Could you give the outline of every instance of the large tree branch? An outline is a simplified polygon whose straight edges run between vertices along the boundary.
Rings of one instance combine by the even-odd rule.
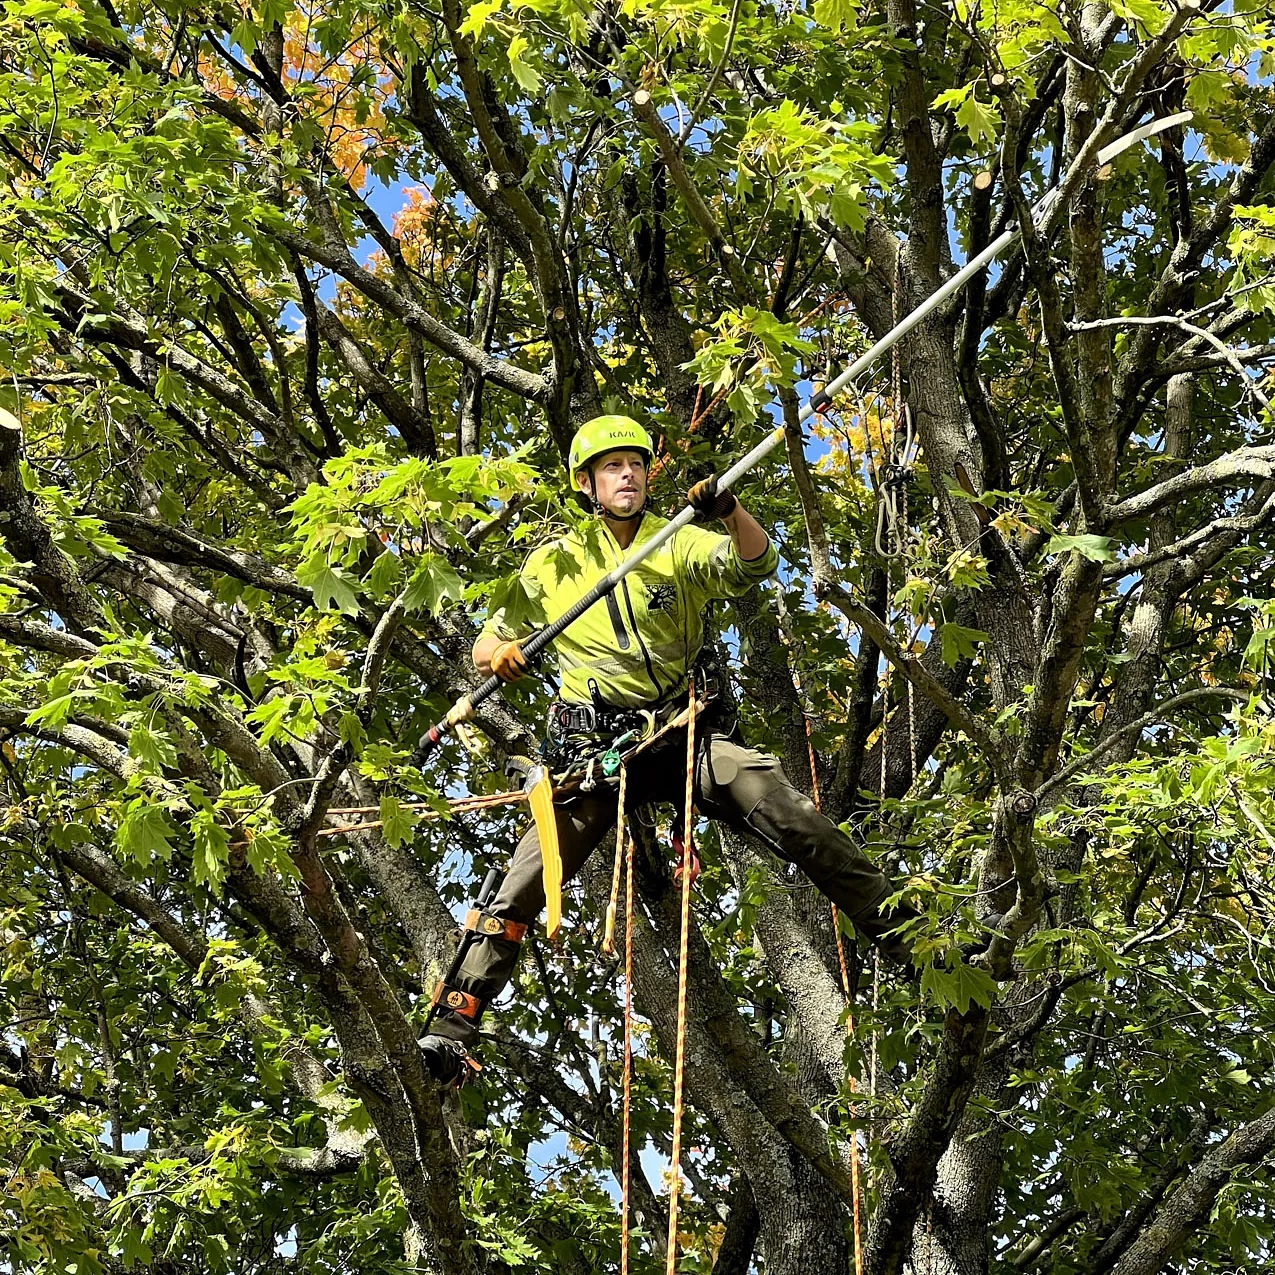
[[[337,314],[315,297],[314,304],[314,318],[320,332],[327,343],[371,400],[398,431],[411,452],[432,459],[438,459],[437,443],[431,423],[400,395],[393,382],[376,368],[359,342],[353,337]]]
[[[825,1093],[836,1094],[845,1081],[844,1053],[846,1035],[839,1018],[845,1006],[843,990],[826,963],[809,930],[801,922],[790,896],[775,879],[769,861],[750,841],[723,829],[721,833],[736,880],[742,883],[751,871],[760,873],[769,895],[765,906],[757,910],[756,931],[769,966],[785,998],[789,1012],[788,1031],[798,1031],[822,1073],[820,1087]],[[823,914],[831,932],[830,913],[825,909]]]
[[[271,1148],[259,1167],[257,1178],[285,1177],[323,1181],[355,1172],[366,1162],[365,1152],[338,1147],[326,1146],[320,1148],[275,1146]],[[130,1170],[156,1160],[184,1160],[193,1165],[207,1164],[216,1154],[203,1143],[122,1151],[115,1159],[123,1158]],[[102,1175],[102,1166],[89,1159],[62,1161],[60,1168],[83,1179]]]
[[[302,486],[319,478],[313,459],[293,429],[224,374],[173,341],[156,339],[141,318],[132,318],[113,300],[110,309],[103,311],[94,298],[61,282],[55,288],[66,310],[60,319],[68,331],[91,343],[136,351],[177,372],[182,378],[202,388],[210,397],[260,433],[280,450],[275,468],[290,478],[294,486]],[[97,322],[84,323],[96,314],[101,316]]]
[[[1252,145],[1249,154],[1207,217],[1203,219],[1190,236],[1179,241],[1146,300],[1145,309],[1152,314],[1170,313],[1180,307],[1208,252],[1231,223],[1233,209],[1253,196],[1275,160],[1275,115],[1271,115]],[[1133,335],[1117,369],[1115,392],[1117,401],[1134,398],[1132,387],[1142,383],[1152,368],[1159,339],[1154,328],[1148,327]]]
[[[1062,739],[1081,660],[1097,606],[1102,578],[1102,565],[1071,552],[1063,566],[1035,668],[1016,761],[1018,783],[1033,793],[1053,768]]]
[[[649,91],[640,88],[632,97],[634,111],[655,140],[669,176],[696,224],[708,240],[711,249],[726,274],[739,305],[756,303],[758,299],[756,287],[746,271],[735,247],[729,242],[686,167],[677,141],[659,115]]]
[[[521,259],[530,264],[532,260],[531,241],[525,229],[508,204],[489,186],[444,121],[438,107],[438,101],[427,85],[428,65],[423,58],[413,62],[404,92],[408,116],[461,189],[490,222],[497,227]]]
[[[1147,1218],[1159,1204],[1168,1190],[1207,1143],[1212,1124],[1213,1114],[1206,1109],[1196,1116],[1185,1144],[1172,1149],[1146,1192],[1115,1226],[1096,1253],[1090,1258],[1086,1275],[1104,1275],[1137,1238]]]
[[[812,1114],[792,1083],[778,1072],[758,1039],[740,1019],[733,995],[727,990],[698,930],[694,927],[690,946],[691,988],[686,1074],[689,1090],[697,1106],[711,1116],[735,1150],[756,1191],[774,1191],[773,1171],[786,1155],[785,1139],[807,1160],[846,1202],[852,1198],[849,1170],[829,1151],[827,1131]],[[666,1056],[672,1057],[676,1034],[677,973],[661,945],[661,933],[675,934],[680,921],[675,895],[665,884],[653,910],[659,929],[652,925],[641,907],[634,907],[634,984],[639,1006],[652,1023]],[[601,908],[606,906],[610,874],[599,864],[585,868],[588,891]]]
[[[0,425],[0,532],[10,551],[21,561],[31,563],[30,580],[68,626],[81,632],[91,632],[101,625],[103,618],[101,608],[69,556],[57,546],[24,483],[20,467],[22,456],[22,436],[20,431]]]
[[[590,370],[581,369],[579,319],[576,292],[564,257],[536,191],[524,182],[528,166],[519,129],[500,102],[491,79],[479,65],[469,36],[462,31],[463,13],[459,0],[443,0],[442,11],[468,106],[482,145],[492,165],[491,182],[527,234],[534,269],[533,280],[553,358],[553,376],[545,402],[554,428],[565,435],[573,398],[590,416],[601,407]]]
[[[1250,693],[1226,687],[1204,687],[1191,690],[1163,701],[1150,711],[1106,736],[1090,751],[1076,758],[1056,773],[1036,791],[1037,798],[1043,806],[1064,793],[1068,785],[1077,774],[1090,771],[1107,755],[1129,738],[1137,738],[1145,730],[1160,723],[1171,721],[1178,710],[1198,701],[1211,698],[1229,700],[1238,703],[1247,703],[1251,697]]]
[[[1230,1181],[1236,1170],[1258,1163],[1275,1148],[1275,1107],[1244,1125],[1208,1154],[1164,1202],[1154,1218],[1111,1269],[1113,1275],[1155,1275],[1178,1253],[1201,1223],[1205,1222],[1219,1193]]]
[[[1218,359],[1230,367],[1239,377],[1245,393],[1251,395],[1269,415],[1275,418],[1275,409],[1256,383],[1250,379],[1239,356],[1251,351],[1235,351],[1208,329],[1195,324],[1180,316],[1168,315],[1151,316],[1125,316],[1071,322],[1067,326],[1075,333],[1114,327],[1143,326],[1164,326],[1175,327],[1212,346],[1217,353]],[[1157,377],[1165,375],[1165,367],[1157,369]]]
[[[1263,482],[1244,506],[1249,512],[1219,518],[1175,541],[1119,559],[1104,569],[1104,579],[1108,582],[1144,573],[1166,562],[1183,562],[1187,585],[1197,579],[1231,548],[1247,535],[1270,523],[1275,514],[1275,483]]]
[[[978,1076],[978,1065],[988,1025],[988,1011],[974,1005],[965,1016],[949,1009],[931,1078],[900,1136],[889,1145],[890,1175],[882,1185],[881,1196],[864,1247],[864,1270],[871,1275],[900,1275],[909,1252],[911,1230],[932,1189],[938,1162],[954,1135]]]
[[[98,646],[63,629],[57,629],[39,622],[23,619],[14,614],[0,613],[0,638],[4,638],[28,649],[41,651],[68,659],[86,659],[97,654]]]
[[[1275,477],[1275,444],[1237,449],[1203,465],[1188,469],[1106,508],[1106,524],[1112,528],[1130,520],[1142,520],[1166,506],[1196,493],[1212,489],[1251,485],[1254,479],[1266,481]]]
[[[339,274],[363,293],[433,345],[483,376],[487,380],[531,401],[542,401],[550,388],[544,378],[493,356],[431,315],[413,299],[405,296],[389,283],[358,264],[344,241],[327,235],[321,244],[297,231],[285,227],[272,230],[272,235],[285,246]]]
[[[849,591],[837,581],[824,579],[814,581],[816,594],[835,608],[867,634],[891,663],[897,667],[917,689],[940,709],[955,728],[961,731],[984,752],[993,770],[1004,784],[1012,783],[1011,767],[999,741],[988,728],[984,727],[956,697],[926,669],[919,659],[905,652],[894,638],[885,623],[857,601]]]
[[[104,522],[125,543],[139,552],[158,561],[176,563],[230,576],[269,593],[308,604],[313,599],[310,589],[297,583],[293,575],[258,556],[205,539],[184,528],[131,512],[94,508],[89,511]]]
[[[932,89],[928,86],[922,60],[922,45],[917,28],[916,7],[912,0],[888,0],[886,7],[890,28],[903,71],[897,106],[904,143],[911,214],[907,247],[910,274],[924,281],[928,290],[938,285],[947,248],[942,191],[942,158],[936,147],[930,114]]]

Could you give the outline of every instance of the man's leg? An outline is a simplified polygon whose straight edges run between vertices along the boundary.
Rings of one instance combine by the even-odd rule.
[[[437,989],[438,1006],[428,1036],[420,1043],[432,1072],[441,1080],[453,1080],[459,1073],[462,1048],[475,1046],[482,1013],[509,981],[518,958],[522,937],[543,909],[545,903],[539,838],[534,823],[519,841],[509,869],[492,902],[485,909],[472,911],[466,921],[473,934],[464,958],[451,980]],[[616,790],[602,786],[595,792],[555,807],[560,851],[563,862],[564,882],[573,878],[614,819],[617,805]]]
[[[778,856],[797,865],[838,909],[891,960],[910,968],[910,945],[898,935],[886,936],[888,931],[917,915],[907,904],[899,904],[886,916],[880,905],[895,890],[890,881],[837,826],[819,812],[811,800],[791,785],[777,758],[740,746],[720,736],[711,736],[702,750],[697,780],[705,813],[756,833]]]

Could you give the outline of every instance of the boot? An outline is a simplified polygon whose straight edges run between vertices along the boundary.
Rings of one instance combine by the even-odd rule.
[[[418,1042],[427,1069],[431,1077],[442,1087],[459,1086],[472,1064],[462,1043],[433,1033],[425,1036]]]

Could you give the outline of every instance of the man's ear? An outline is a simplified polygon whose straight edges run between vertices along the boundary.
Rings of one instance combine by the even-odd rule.
[[[573,494],[578,505],[585,513],[595,513],[595,504],[592,493],[590,470],[581,470],[575,476],[577,489]]]

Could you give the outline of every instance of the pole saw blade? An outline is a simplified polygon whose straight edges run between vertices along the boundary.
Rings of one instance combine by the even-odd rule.
[[[1105,164],[1138,143],[1173,127],[1187,124],[1193,119],[1193,111],[1184,111],[1173,115],[1153,120],[1108,144],[1098,152],[1097,161],[1100,166]]]

